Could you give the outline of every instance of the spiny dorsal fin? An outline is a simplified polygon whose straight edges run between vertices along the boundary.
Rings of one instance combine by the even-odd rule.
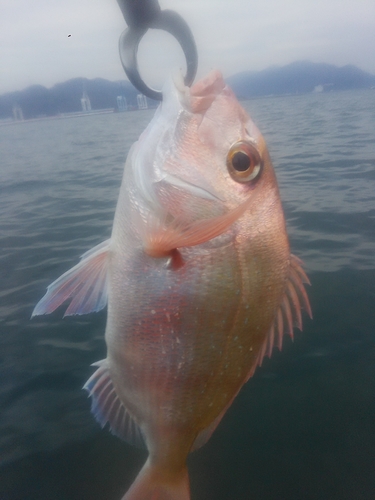
[[[302,331],[302,324],[301,309],[304,308],[308,314],[310,318],[313,318],[309,301],[304,285],[305,283],[310,284],[309,280],[302,267],[302,261],[291,253],[289,275],[286,284],[284,296],[275,316],[274,321],[258,355],[258,360],[257,364],[261,366],[264,356],[270,357],[275,343],[281,351],[283,336],[286,332],[293,340],[293,327],[295,326]],[[254,368],[248,378],[252,376],[256,368]]]
[[[83,388],[87,390],[92,399],[92,403],[91,410],[97,420],[103,428],[108,423],[113,434],[133,445],[139,447],[145,447],[145,443],[142,432],[120,400],[116,392],[111,379],[108,367],[108,363],[106,359],[93,364],[98,368],[88,380]]]
[[[76,266],[66,272],[50,285],[48,287],[46,293],[38,303],[34,309],[32,316],[51,313],[67,300],[72,299],[64,315],[86,314],[92,312],[96,312],[104,308],[107,304],[107,268],[110,240],[106,240],[82,255],[81,260]]]

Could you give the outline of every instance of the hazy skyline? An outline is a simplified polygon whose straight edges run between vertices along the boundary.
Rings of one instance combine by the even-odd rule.
[[[258,0],[159,0],[161,7],[175,10],[185,18],[193,32],[197,43],[199,58],[198,74],[202,75],[212,68],[222,69],[224,76],[247,70],[261,70],[273,65],[282,66],[297,60],[332,63],[339,66],[353,64],[375,75],[375,0]],[[125,78],[118,54],[118,39],[126,25],[116,0],[35,0],[31,3],[25,0],[2,0],[0,11],[0,93],[22,89],[35,83],[50,87],[56,83],[77,77],[102,78],[117,80]],[[159,87],[170,71],[183,65],[184,59],[176,41],[166,33],[155,32],[148,34],[140,46],[139,65],[146,82]]]

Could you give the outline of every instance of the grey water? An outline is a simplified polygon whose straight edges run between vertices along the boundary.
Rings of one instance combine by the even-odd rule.
[[[314,315],[312,322],[305,315],[303,332],[296,332],[294,342],[286,338],[282,352],[275,350],[241,392],[209,442],[189,458],[192,500],[369,500],[375,498],[375,90],[264,98],[243,103],[265,136],[278,177],[293,252],[303,259],[312,285],[308,290]],[[109,237],[126,154],[152,116],[153,110],[21,123],[0,126],[0,500],[120,500],[144,462],[146,452],[135,449],[114,437],[107,429],[101,429],[92,416],[87,395],[81,388],[94,369],[89,365],[105,356],[104,332],[106,312],[62,319],[61,309],[48,316],[29,319],[33,308],[52,281],[78,262],[79,255]]]

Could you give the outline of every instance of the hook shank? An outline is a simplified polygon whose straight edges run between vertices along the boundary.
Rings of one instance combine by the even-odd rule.
[[[142,79],[139,72],[137,60],[138,47],[142,38],[149,29],[158,29],[166,31],[176,38],[180,45],[186,58],[187,70],[184,80],[186,85],[190,86],[195,78],[198,62],[198,57],[197,50],[192,32],[187,24],[181,16],[175,12],[170,10],[161,10],[157,0],[117,0],[129,27],[122,34],[119,41],[119,48],[121,61],[126,74],[133,85],[146,96],[156,100],[162,100],[162,93],[149,87]]]

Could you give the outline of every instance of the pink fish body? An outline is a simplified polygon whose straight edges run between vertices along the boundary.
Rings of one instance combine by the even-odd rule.
[[[190,496],[186,458],[191,451],[200,447],[208,440],[240,389],[276,343],[280,348],[284,331],[292,335],[293,324],[301,328],[301,306],[311,313],[303,283],[308,281],[299,260],[291,255],[276,178],[263,137],[224,82],[219,72],[213,72],[190,89],[170,81],[164,92],[164,99],[151,122],[129,152],[116,211],[111,239],[83,255],[80,263],[53,283],[32,314],[50,313],[66,300],[72,300],[65,314],[81,314],[99,310],[109,303],[106,331],[107,358],[97,364],[98,368],[85,385],[92,398],[92,411],[103,426],[108,422],[114,433],[132,443],[146,445],[150,455],[139,475],[125,496],[124,500],[188,500]]]

